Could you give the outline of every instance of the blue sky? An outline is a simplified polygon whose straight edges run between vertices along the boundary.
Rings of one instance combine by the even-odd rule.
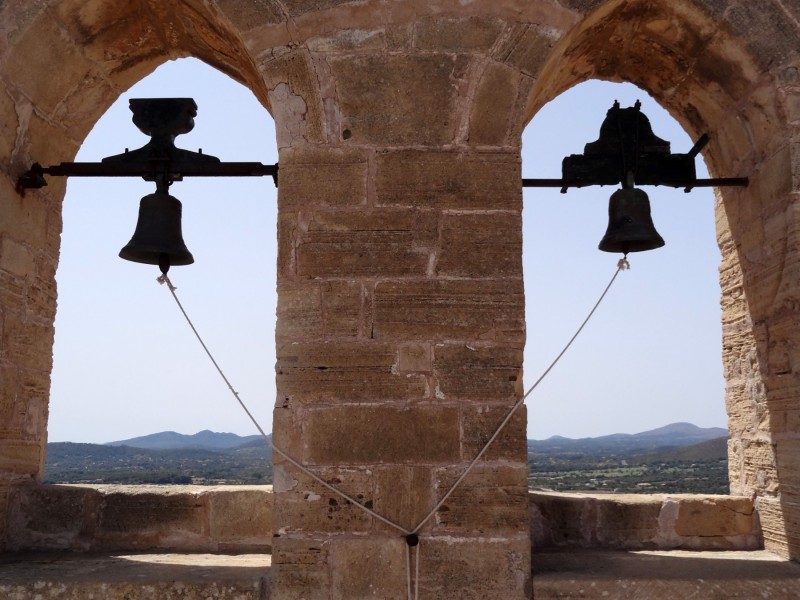
[[[59,293],[49,427],[50,441],[107,442],[165,430],[192,433],[205,429],[249,435],[255,432],[192,334],[166,288],[157,283],[158,267],[126,262],[116,256],[133,234],[140,198],[153,191],[153,185],[139,180],[72,178],[68,184],[58,279]],[[714,238],[714,192],[648,187],[654,221],[667,246],[653,252],[630,254],[631,269],[621,274],[598,312],[564,358],[528,399],[529,437],[540,439],[555,435],[578,437],[641,431],[681,420],[704,426],[725,426],[718,276],[719,253]],[[266,431],[270,429],[274,393],[275,250],[276,191],[270,178],[204,178],[175,183],[170,192],[183,202],[183,235],[196,263],[169,271],[178,295],[226,374]],[[524,259],[527,330],[525,361],[526,389],[550,363],[577,328],[613,274],[619,257],[596,250],[607,226],[608,186],[560,192],[555,189],[527,189],[524,193]],[[194,97],[199,107],[194,131],[178,138],[177,145],[232,161],[277,162],[273,122],[251,93],[231,79],[191,58],[167,63],[119,98],[88,136],[76,160],[92,161],[143,145],[147,140],[132,123],[127,100],[138,97]],[[595,140],[606,112],[616,98],[626,107],[640,99],[657,135],[672,142],[672,152],[687,152],[693,142],[661,108],[634,86],[593,81],[574,88],[543,108],[528,126],[523,135],[523,177],[559,178],[561,159]]]

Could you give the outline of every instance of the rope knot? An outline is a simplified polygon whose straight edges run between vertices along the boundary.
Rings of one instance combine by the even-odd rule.
[[[173,284],[165,272],[156,279],[158,283],[162,285],[166,283],[169,289],[174,292],[177,288]]]
[[[622,257],[618,262],[617,265],[618,269],[623,270],[629,270],[630,268],[630,264],[626,257]]]

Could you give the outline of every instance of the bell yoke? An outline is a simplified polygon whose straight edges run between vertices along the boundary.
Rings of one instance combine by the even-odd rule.
[[[48,185],[43,175],[60,176],[137,176],[156,184],[156,192],[141,198],[137,224],[131,240],[119,253],[120,257],[130,261],[157,265],[165,275],[171,266],[192,264],[194,259],[184,242],[181,229],[182,206],[180,201],[168,193],[170,185],[186,176],[271,176],[278,186],[278,164],[266,165],[259,162],[222,162],[217,157],[178,148],[174,144],[176,136],[193,130],[197,106],[192,98],[130,99],[134,125],[152,139],[141,148],[105,158],[99,163],[64,162],[47,168],[35,163],[17,182],[18,193]],[[663,185],[683,188],[687,193],[694,187],[725,186],[747,186],[747,177],[704,179],[696,179],[695,158],[709,141],[709,135],[704,133],[687,154],[671,154],[669,142],[655,136],[648,119],[640,110],[641,103],[637,101],[634,107],[620,108],[619,102],[614,102],[601,126],[598,140],[585,145],[584,154],[568,156],[562,160],[562,179],[522,179],[522,187],[560,187],[563,194],[570,187],[621,184],[622,188],[613,193],[610,199],[608,228],[599,245],[599,250],[626,254],[660,248],[665,242],[656,230],[651,217],[649,198],[635,185]]]

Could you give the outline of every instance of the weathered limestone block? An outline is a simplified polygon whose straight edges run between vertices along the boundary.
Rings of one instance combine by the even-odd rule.
[[[397,369],[401,374],[416,373],[432,373],[432,349],[429,343],[411,343],[399,344]]]
[[[276,332],[276,339],[322,339],[353,338],[358,336],[365,312],[364,301],[365,292],[361,283],[350,281],[306,281],[302,282],[282,283],[278,285],[278,324]]]
[[[742,442],[742,451],[744,459],[744,489],[756,491],[761,494],[775,494],[779,488],[779,478],[776,465],[774,444],[761,440],[743,440]]]
[[[511,33],[494,53],[495,60],[509,65],[528,75],[536,77],[550,54],[554,45],[560,36],[560,32],[540,25],[519,23],[515,25]]]
[[[17,403],[17,399],[19,387],[19,376],[17,368],[8,364],[0,363],[0,422],[7,423],[11,423],[20,409]]]
[[[374,50],[387,48],[389,33],[386,28],[374,29],[350,29],[336,31],[329,35],[322,35],[308,40],[308,46],[311,51],[323,53],[330,52],[360,50]]]
[[[730,25],[734,32],[740,34],[743,39],[747,40],[747,44],[752,48],[754,56],[769,56],[778,63],[796,52],[797,44],[797,28],[792,26],[786,17],[786,8],[770,3],[765,3],[756,7],[751,3],[735,3],[725,14],[726,23]],[[765,69],[770,66],[762,62],[760,66]]]
[[[62,26],[70,35],[87,59],[124,78],[115,94],[149,74],[163,59],[164,48],[155,50],[163,45],[157,28],[153,22],[143,14],[141,2],[61,2],[56,4],[55,13]],[[113,97],[108,97],[106,103],[99,105],[105,108],[113,101]]]
[[[573,546],[584,547],[592,544],[595,534],[594,526],[596,517],[593,503],[587,502],[585,498],[581,495],[536,492],[531,495],[530,508],[530,533],[532,548],[537,549],[555,546]]]
[[[273,520],[273,506],[271,490],[259,489],[242,489],[238,486],[231,486],[239,489],[216,489],[205,497],[207,508],[208,534],[219,552],[229,552],[264,551],[271,542],[271,535]]]
[[[0,113],[3,117],[0,123],[0,156],[9,157],[13,155],[17,140],[17,132],[19,125],[19,116],[16,111],[16,105],[11,95],[7,93],[0,94]]]
[[[4,236],[0,241],[0,269],[4,270],[13,275],[24,277],[33,271],[35,267],[35,257],[30,246]]]
[[[304,461],[310,464],[333,465],[352,465],[435,463],[456,464],[460,461],[459,410],[455,407],[424,403],[415,403],[409,408],[396,408],[392,406],[354,405],[338,406],[308,410],[304,416],[305,435]]]
[[[331,597],[336,598],[357,598],[367,600],[404,600],[408,598],[406,557],[407,547],[404,539],[396,535],[392,537],[372,537],[365,539],[337,539],[332,541],[330,547],[332,574],[332,582]]]
[[[280,3],[276,0],[215,0],[216,5],[240,32],[246,32],[253,28],[269,24],[281,23],[285,18]]]
[[[298,275],[305,277],[396,277],[412,275],[424,276],[428,268],[430,253],[427,248],[436,238],[436,221],[429,212],[406,210],[382,209],[375,211],[344,211],[316,212],[310,219],[307,230],[298,241],[296,248]]]
[[[751,143],[766,155],[771,154],[787,142],[783,137],[775,134],[780,127],[783,120],[782,109],[783,101],[775,92],[774,86],[763,82],[750,96],[747,108],[742,111],[740,117],[744,121]]]
[[[26,486],[13,488],[8,522],[9,530],[9,549],[14,550],[32,549],[56,549],[85,550],[89,548],[94,531],[92,515],[96,515],[99,503],[97,495],[82,488],[63,488],[56,491],[52,486]]]
[[[596,506],[597,520],[595,537],[598,544],[603,546],[618,547],[630,544],[642,547],[655,546],[654,541],[659,533],[659,517],[662,510],[663,498],[631,495],[625,495],[620,498],[615,495],[607,498],[598,498]]]
[[[25,143],[19,151],[25,153],[18,155],[17,159],[20,163],[17,168],[21,169],[29,167],[29,162],[34,160],[46,165],[51,164],[57,164],[74,156],[79,147],[79,143],[69,137],[66,129],[54,127],[50,120],[34,111],[25,121],[23,125],[26,129],[26,137],[29,141]],[[35,195],[44,195],[48,203],[47,235],[54,233],[57,238],[51,241],[59,241],[57,237],[61,232],[61,200],[64,196],[66,188],[66,178],[53,178],[48,181],[48,186],[46,190],[26,194],[26,196]],[[58,220],[53,221],[53,210]],[[58,227],[53,231],[53,226]],[[14,195],[18,195],[15,190]]]
[[[511,535],[528,531],[528,490],[526,485],[527,465],[522,461],[515,466],[480,463],[475,466],[448,498],[435,515],[434,535],[446,535],[502,534]],[[464,467],[454,468],[439,469],[435,485],[439,499],[449,491],[455,481],[464,471]]]
[[[0,229],[4,238],[7,236],[19,243],[27,243],[33,247],[45,244],[47,242],[50,212],[52,207],[47,196],[40,193],[28,193],[25,198],[19,197],[14,188],[15,182],[10,178],[0,177],[0,194],[4,200],[0,205]],[[4,285],[0,290],[0,294],[4,294]],[[0,299],[4,297],[0,295]]]
[[[744,121],[741,117],[737,116],[720,123],[716,134],[709,144],[718,160],[721,164],[732,165],[747,165],[752,164],[754,148],[750,142],[749,135]],[[718,210],[718,214],[723,212]]]
[[[292,18],[307,13],[321,11],[354,2],[351,0],[283,0],[282,3],[285,7],[285,9]]]
[[[765,548],[782,556],[795,557],[800,553],[800,501],[797,495],[783,494],[779,497],[759,496],[756,500],[756,504],[762,529]]]
[[[117,538],[134,539],[133,545],[145,548],[155,545],[168,545],[170,536],[190,538],[198,538],[203,536],[205,527],[203,518],[204,510],[203,504],[198,498],[181,496],[167,496],[146,491],[136,494],[111,492],[104,497],[104,509],[99,518],[97,534],[108,540],[111,545],[115,544]]]
[[[92,73],[93,66],[84,56],[73,40],[63,34],[58,23],[52,18],[39,18],[14,45],[10,52],[3,69],[7,81],[13,81],[15,86],[30,99],[35,101],[37,108],[45,114],[52,114],[64,96],[69,95],[74,87]]]
[[[800,439],[782,439],[778,441],[775,449],[776,457],[777,475],[780,482],[780,490],[782,495],[792,496],[800,498]]]
[[[333,534],[344,531],[360,534],[369,533],[373,527],[373,518],[366,512],[327,488],[284,460],[275,460],[275,492],[281,494],[281,502],[275,506],[273,529],[281,535],[294,535]],[[374,501],[371,476],[362,470],[340,468],[314,469],[314,473],[325,481],[366,506],[371,507]]]
[[[522,229],[521,216],[518,212],[502,213],[492,212],[490,213],[445,213],[442,218],[441,233],[441,246],[436,264],[436,274],[443,276],[499,277],[504,276],[522,276]]]
[[[378,282],[375,287],[375,321],[373,331],[374,339],[432,339],[437,340],[460,339],[472,339],[510,343],[524,341],[524,320],[522,312],[524,299],[521,280],[421,280],[398,282],[392,281]]]
[[[0,441],[0,471],[10,474],[37,477],[41,472],[44,456],[44,443],[37,440],[23,439],[23,433],[18,430],[3,430],[3,437]]]
[[[380,144],[389,146],[402,145],[440,145],[454,142],[458,128],[457,102],[466,84],[467,59],[461,56],[446,54],[398,55],[380,54],[329,57],[328,61],[337,86],[339,109],[341,113],[342,135],[352,143]],[[421,98],[425,98],[425,110],[419,110]]]
[[[502,539],[483,537],[470,537],[434,536],[420,540],[419,598],[435,598],[439,600],[484,600],[488,597],[503,598],[530,598],[529,580],[530,566],[529,540],[525,537]]]
[[[445,209],[488,209],[521,211],[522,205],[520,160],[518,155],[509,153],[477,153],[463,154],[448,152],[406,150],[382,153],[377,156],[375,181],[377,200],[377,205],[390,206],[423,207]]]
[[[506,405],[485,406],[487,405],[467,406],[462,407],[462,455],[465,460],[473,460],[489,440],[506,417],[513,406],[513,401]],[[503,429],[484,453],[483,460],[490,461],[497,460],[509,461],[513,460],[523,464],[527,464],[527,417],[526,405],[522,404],[514,413]]]
[[[407,465],[381,466],[374,469],[376,493],[374,507],[377,512],[391,521],[408,530],[414,529],[435,506],[433,470],[431,466]],[[376,527],[388,534],[396,534],[397,530],[376,520]],[[422,532],[429,531],[434,521],[430,521],[423,526]]]
[[[496,18],[464,17],[436,17],[422,20],[415,24],[414,31],[414,44],[417,49],[442,52],[486,51],[490,50],[497,40],[504,27],[504,22]]]
[[[289,278],[295,275],[297,271],[295,247],[297,236],[299,236],[302,229],[298,213],[287,213],[279,212],[277,222],[278,235],[277,250],[277,271],[278,285],[280,285]]]
[[[54,326],[35,321],[33,316],[21,315],[6,313],[2,322],[2,346],[6,358],[17,364],[19,368],[48,373],[52,365],[52,347],[54,332]]]
[[[272,568],[272,593],[269,600],[329,600],[331,585],[329,563],[330,542],[311,539],[293,539],[279,534],[274,541]]]
[[[46,426],[48,410],[48,403],[49,381],[45,373],[39,371],[21,370],[19,374],[19,386],[14,401],[13,413],[5,423],[4,428],[8,430],[14,430],[19,431],[23,439],[32,440],[37,439],[42,428]]]
[[[278,348],[277,383],[279,397],[291,403],[350,403],[354,402],[377,403],[392,399],[424,399],[427,395],[427,382],[424,375],[403,375],[397,372],[397,346],[389,343],[301,343],[283,344]]]
[[[283,212],[310,207],[314,208],[360,206],[366,204],[367,192],[368,154],[356,149],[326,149],[313,146],[300,146],[282,152],[280,158],[279,189],[279,209]]]
[[[516,70],[503,65],[491,63],[487,67],[478,85],[470,116],[469,141],[471,145],[486,145],[503,146],[509,139],[509,128],[513,120],[513,112],[517,107],[517,101],[520,89],[520,75]]]
[[[498,346],[479,346],[467,344],[436,344],[434,348],[434,371],[438,384],[436,392],[439,398],[450,400],[475,400],[485,404],[501,403],[510,407],[517,398],[521,388],[521,369],[523,352],[521,348]]]
[[[258,66],[268,90],[271,112],[276,123],[276,135],[279,148],[285,148],[304,143],[319,143],[324,140],[325,120],[316,74],[311,58],[307,52],[298,50],[285,55],[262,62]]]
[[[683,536],[739,536],[752,534],[754,530],[754,508],[749,498],[735,497],[713,496],[696,498],[684,497],[680,498],[680,508],[675,528],[677,534]]]

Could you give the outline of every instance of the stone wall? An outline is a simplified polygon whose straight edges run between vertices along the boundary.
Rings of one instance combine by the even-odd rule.
[[[573,84],[592,77],[635,83],[651,93],[696,137],[707,130],[713,136],[704,156],[714,176],[750,174],[749,188],[719,192],[718,235],[722,249],[723,357],[727,382],[732,490],[756,497],[768,548],[800,557],[800,407],[798,403],[798,247],[800,8],[785,0],[608,0],[473,0],[352,0],[9,0],[0,9],[0,186],[0,514],[6,514],[9,489],[40,478],[44,452],[63,181],[21,198],[13,189],[16,177],[34,161],[51,164],[70,159],[97,118],[124,89],[167,59],[195,55],[248,85],[274,117],[280,154],[277,367],[274,444],[320,477],[399,525],[389,526],[343,500],[284,460],[276,460],[274,598],[407,597],[405,530],[415,529],[488,439],[521,392],[522,351],[525,340],[521,262],[520,133],[536,110]],[[419,593],[436,598],[525,597],[530,583],[524,412],[520,411],[472,473],[421,528]]]
[[[273,486],[204,486],[46,485],[15,487],[11,493],[8,524],[10,549],[15,552],[62,551],[85,553],[114,552],[210,552],[234,554],[271,552],[273,537]],[[530,542],[533,553],[568,548],[595,548],[625,550],[755,550],[763,547],[759,520],[751,497],[696,495],[655,495],[530,492],[525,499],[530,517]]]
[[[157,485],[148,486],[100,485],[43,485],[14,487],[10,495],[8,523],[8,550],[15,551],[117,552],[121,551],[204,552],[239,554],[272,551],[272,486],[179,486]]]

